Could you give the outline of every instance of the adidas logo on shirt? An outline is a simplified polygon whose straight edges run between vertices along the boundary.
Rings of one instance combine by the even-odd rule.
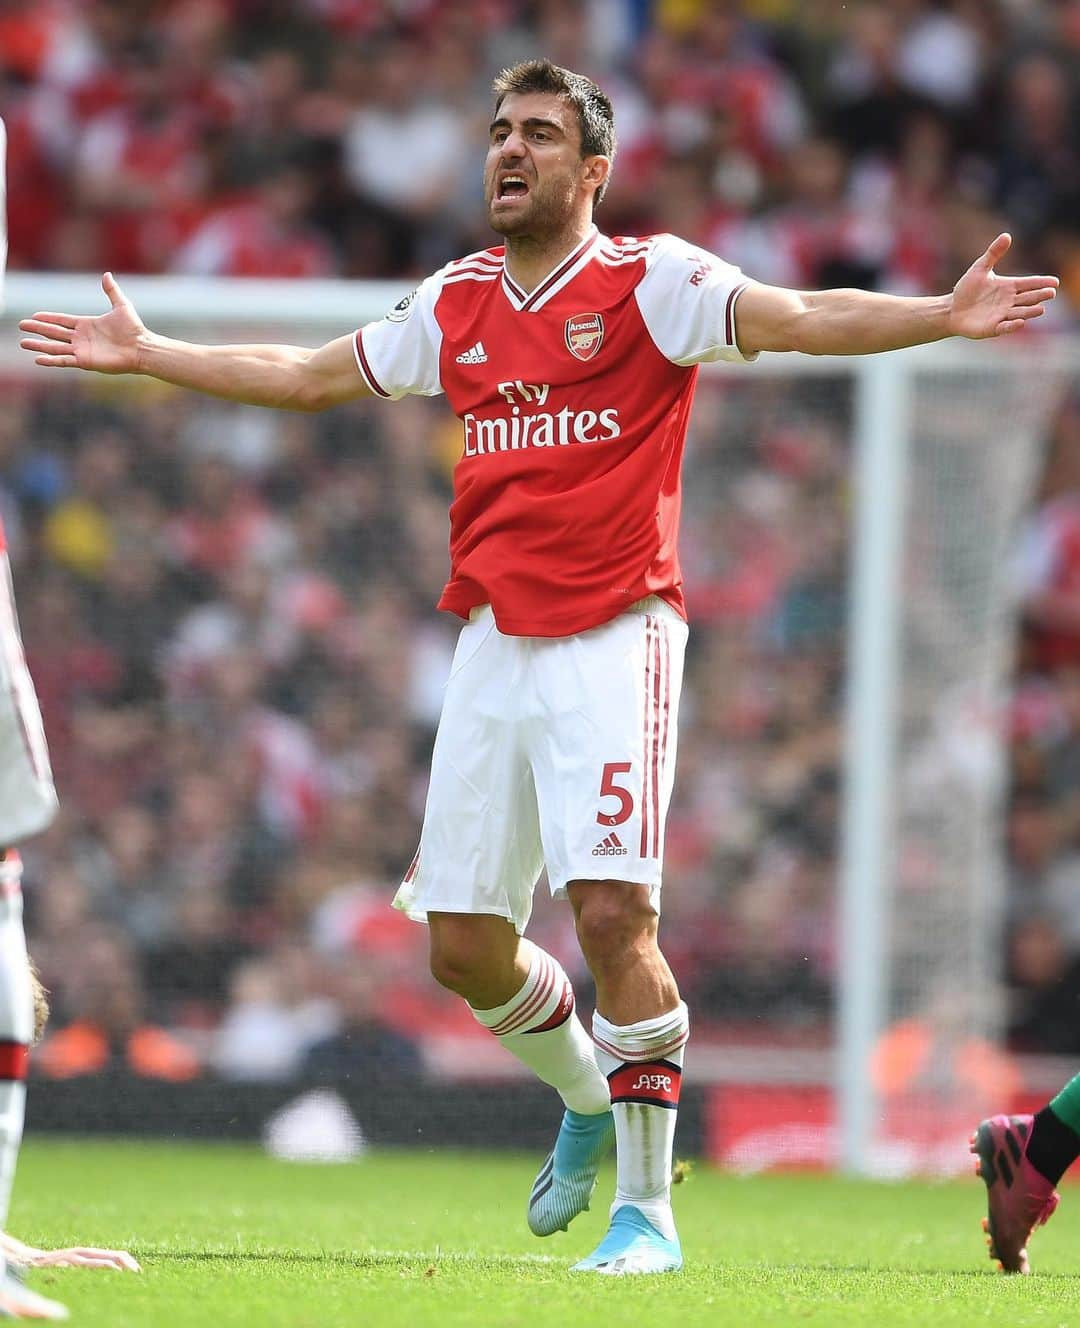
[[[482,341],[478,341],[474,346],[456,357],[456,363],[466,365],[477,365],[487,363],[488,357],[483,345]]]
[[[592,856],[628,856],[628,851],[622,844],[617,835],[613,832],[598,844],[592,851]]]

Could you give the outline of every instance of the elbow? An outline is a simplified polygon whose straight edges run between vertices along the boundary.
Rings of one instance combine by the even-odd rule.
[[[325,410],[332,404],[325,394],[321,389],[316,388],[304,391],[294,400],[286,404],[289,408],[300,413],[311,414],[319,413]]]
[[[791,310],[784,333],[785,344],[784,349],[803,354],[815,356],[825,354],[820,335],[820,319],[807,297],[800,294],[795,305]]]
[[[279,402],[279,407],[300,413],[312,414],[321,412],[334,404],[327,385],[321,376],[301,372],[297,382],[291,384],[288,394]]]
[[[317,352],[306,349],[289,348],[288,358],[279,377],[281,391],[275,406],[299,413],[310,414],[321,412],[334,404],[330,380],[325,372],[321,371],[316,359]]]

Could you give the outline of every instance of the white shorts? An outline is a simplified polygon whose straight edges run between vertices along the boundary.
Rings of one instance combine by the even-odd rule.
[[[458,640],[434,749],[429,789],[419,849],[393,904],[419,922],[431,911],[502,916],[522,932],[530,917],[534,887],[545,865],[553,897],[565,897],[568,881],[619,879],[649,886],[652,906],[659,912],[665,821],[674,778],[678,706],[688,628],[682,618],[661,599],[652,596],[601,627],[564,638],[504,636],[497,628],[489,605],[474,611]]]
[[[26,664],[15,610],[8,555],[0,546],[0,849],[13,845],[45,828],[55,816],[57,801],[37,697]]]

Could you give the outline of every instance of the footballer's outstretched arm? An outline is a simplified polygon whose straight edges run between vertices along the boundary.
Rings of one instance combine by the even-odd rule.
[[[764,351],[799,351],[811,354],[856,355],[899,349],[955,336],[980,339],[1010,334],[1041,315],[1058,290],[1057,276],[1001,276],[993,269],[1011,247],[1011,236],[1002,233],[971,266],[948,295],[910,298],[851,289],[799,292],[752,282],[740,295],[737,310],[737,341],[744,355]]]
[[[163,337],[147,329],[111,273],[106,273],[101,284],[112,308],[94,317],[42,311],[19,323],[25,335],[19,346],[35,355],[35,363],[50,368],[75,368],[111,374],[140,374],[219,397],[248,404],[312,412],[372,394],[356,366],[351,335],[339,338],[316,350],[284,345],[200,345]]]

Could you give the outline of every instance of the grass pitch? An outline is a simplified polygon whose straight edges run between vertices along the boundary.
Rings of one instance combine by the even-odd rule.
[[[1034,1277],[1004,1279],[985,1258],[979,1227],[981,1183],[878,1185],[815,1177],[732,1178],[699,1167],[677,1193],[677,1209],[687,1266],[682,1274],[654,1279],[571,1278],[565,1269],[601,1239],[613,1176],[604,1175],[594,1210],[548,1241],[536,1240],[524,1226],[523,1207],[539,1158],[408,1151],[375,1155],[343,1167],[271,1162],[254,1149],[30,1140],[20,1161],[10,1229],[42,1246],[84,1242],[130,1248],[144,1264],[142,1276],[61,1269],[31,1274],[32,1286],[69,1304],[76,1325],[249,1328],[567,1328],[604,1323],[755,1328],[759,1325],[964,1325],[1053,1328],[1080,1325],[1080,1193],[1066,1193],[1062,1212],[1033,1240]]]

